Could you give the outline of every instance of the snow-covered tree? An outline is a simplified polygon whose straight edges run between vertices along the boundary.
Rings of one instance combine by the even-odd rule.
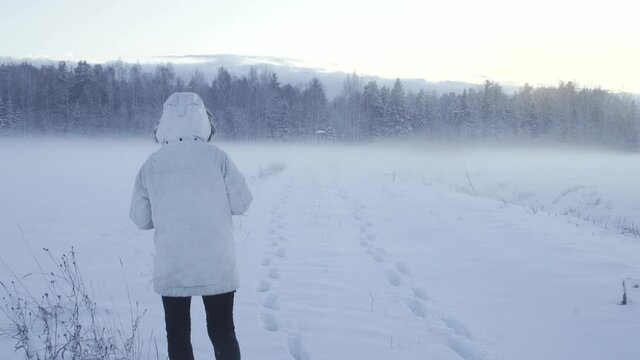
[[[639,144],[640,115],[634,98],[624,94],[612,93],[600,88],[580,88],[572,82],[562,82],[558,86],[534,87],[527,85],[512,94],[506,94],[498,83],[487,81],[481,88],[472,88],[458,93],[436,94],[425,90],[406,92],[399,78],[389,86],[354,74],[346,76],[342,92],[333,99],[328,99],[322,83],[316,78],[302,84],[281,84],[276,73],[269,69],[250,68],[247,74],[233,74],[221,67],[212,82],[206,82],[203,72],[197,71],[186,81],[177,75],[170,64],[161,65],[150,71],[140,66],[120,62],[94,65],[81,61],[73,65],[65,62],[37,67],[27,63],[13,64],[0,64],[0,132],[5,133],[50,132],[150,134],[159,117],[166,97],[174,91],[193,91],[199,94],[215,115],[220,137],[248,140],[271,138],[285,139],[318,137],[316,132],[321,130],[323,139],[332,138],[356,142],[389,136],[395,137],[421,133],[428,139],[472,139],[481,140],[517,139],[522,140],[534,139],[633,148]]]
[[[384,107],[379,89],[377,83],[374,81],[370,81],[364,86],[362,99],[363,115],[361,125],[361,133],[366,139],[370,139],[372,137],[381,135],[382,133],[384,117]]]
[[[310,136],[314,136],[315,132],[327,126],[327,98],[323,87],[321,83],[317,78],[313,78],[305,87],[302,94],[302,108],[304,125],[302,127],[305,129],[303,133]]]
[[[405,93],[401,80],[397,78],[390,92],[387,107],[387,116],[385,124],[385,133],[392,135],[401,135],[408,134],[411,130],[411,123],[407,117],[407,114],[405,100]]]

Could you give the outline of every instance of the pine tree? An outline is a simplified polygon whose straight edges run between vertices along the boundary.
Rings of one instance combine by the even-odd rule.
[[[390,98],[390,89],[386,86],[382,86],[380,89],[380,99],[382,107],[382,115],[378,124],[376,127],[377,131],[376,135],[380,137],[384,137],[392,135],[389,124],[391,123]]]
[[[407,118],[404,89],[399,79],[396,80],[389,96],[388,111],[388,116],[386,126],[386,133],[392,135],[401,135],[408,134],[411,130],[410,123]]]
[[[70,76],[65,62],[61,61],[58,65],[56,73],[55,96],[55,112],[59,122],[59,126],[61,129],[68,130],[69,126],[68,126],[70,110]]]
[[[157,93],[156,102],[160,108],[165,100],[174,92],[176,77],[173,67],[170,63],[166,65],[160,65],[156,67],[154,75],[154,83]]]
[[[0,133],[6,132],[9,124],[8,121],[8,110],[6,105],[2,97],[0,95]]]
[[[224,67],[220,67],[216,77],[212,85],[213,101],[213,112],[216,120],[219,125],[219,132],[222,134],[233,138],[237,136],[238,130],[233,118],[232,103],[232,87],[233,79],[231,75]]]
[[[324,89],[322,85],[318,79],[314,77],[306,86],[302,94],[302,102],[304,123],[301,128],[306,129],[302,132],[309,136],[313,136],[317,131],[326,127],[327,125],[327,105],[328,103]]]
[[[361,140],[362,136],[361,132],[362,116],[362,79],[355,73],[347,76],[344,81],[342,96],[344,100],[344,112],[343,117],[345,124],[345,135],[352,141],[357,142]]]
[[[498,138],[503,135],[507,127],[507,121],[508,119],[506,110],[507,108],[506,97],[502,91],[502,87],[497,83],[487,80],[482,91],[481,112],[482,127],[481,132],[483,138]]]
[[[6,131],[10,133],[15,133],[22,129],[21,128],[20,124],[23,119],[23,115],[19,107],[13,98],[9,97],[6,102],[6,112],[4,124]]]
[[[366,139],[371,139],[370,138],[381,134],[382,128],[382,123],[384,116],[384,108],[381,97],[380,91],[375,81],[371,81],[364,87],[363,94],[363,111],[362,132]]]
[[[413,102],[410,113],[411,113],[412,124],[411,125],[412,130],[416,132],[422,131],[426,122],[427,112],[427,99],[425,91],[421,88],[417,95],[413,98]]]
[[[541,134],[541,127],[539,115],[533,98],[533,89],[529,84],[525,84],[520,93],[516,95],[519,100],[519,110],[522,121],[521,122],[523,129],[530,138],[538,138]]]

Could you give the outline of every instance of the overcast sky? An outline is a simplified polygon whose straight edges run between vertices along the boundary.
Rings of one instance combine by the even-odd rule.
[[[315,1],[293,0],[187,0],[183,1],[139,0],[41,0],[0,0],[0,56],[25,57],[46,57],[57,59],[100,61],[117,60],[146,62],[157,56],[196,54],[236,54],[270,56],[298,59],[311,66],[391,77],[416,77],[434,81],[447,80],[481,82],[488,78],[506,83],[556,84],[561,80],[574,80],[579,84],[640,93],[640,1],[568,1],[556,0],[502,1],[497,0],[417,1],[329,0]]]

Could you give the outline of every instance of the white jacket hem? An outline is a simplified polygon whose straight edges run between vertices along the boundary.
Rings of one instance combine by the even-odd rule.
[[[219,285],[210,284],[212,285],[208,285],[189,287],[174,287],[170,289],[160,289],[156,288],[155,292],[162,296],[173,297],[203,296],[212,295],[218,295],[238,290],[238,286],[222,287],[218,284]]]

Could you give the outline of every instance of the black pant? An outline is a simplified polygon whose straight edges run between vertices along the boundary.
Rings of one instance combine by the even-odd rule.
[[[208,296],[202,296],[205,308],[208,334],[214,348],[216,360],[240,360],[239,346],[236,338],[233,317],[233,311],[234,291],[224,294]],[[191,342],[191,326],[190,311],[191,297],[163,297],[163,302],[168,344],[168,351],[170,360],[193,360],[194,358]]]

